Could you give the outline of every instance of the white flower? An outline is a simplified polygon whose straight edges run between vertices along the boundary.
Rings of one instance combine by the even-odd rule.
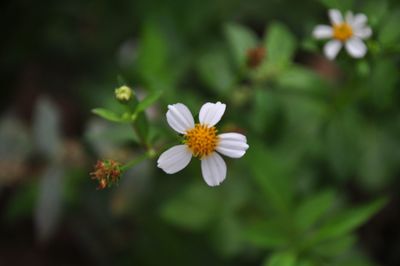
[[[342,47],[344,45],[349,55],[355,58],[361,58],[367,53],[367,48],[363,40],[369,38],[372,34],[372,29],[366,25],[367,19],[366,15],[360,14],[353,15],[352,11],[348,11],[344,20],[340,11],[336,9],[329,10],[329,15],[332,26],[324,25],[317,25],[313,31],[313,36],[318,39],[332,39],[324,45],[324,53],[327,58],[331,60],[335,58]]]
[[[157,162],[159,168],[163,169],[166,173],[171,174],[178,172],[187,166],[191,160],[192,156],[197,157],[201,160],[201,164],[202,174],[205,181],[209,186],[217,186],[225,179],[227,170],[226,165],[219,153],[232,158],[241,158],[249,147],[245,136],[238,133],[226,133],[217,135],[217,130],[214,126],[219,122],[225,111],[226,105],[220,102],[212,103],[207,102],[201,107],[199,115],[199,123],[195,124],[194,119],[189,109],[182,103],[173,104],[168,106],[168,111],[166,115],[168,124],[178,133],[183,134],[184,138],[183,144],[174,146],[161,154]]]

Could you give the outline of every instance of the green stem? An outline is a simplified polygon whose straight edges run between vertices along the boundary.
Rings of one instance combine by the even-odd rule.
[[[154,157],[148,152],[146,152],[125,164],[121,167],[121,171],[123,172],[136,165],[140,163],[146,159]]]

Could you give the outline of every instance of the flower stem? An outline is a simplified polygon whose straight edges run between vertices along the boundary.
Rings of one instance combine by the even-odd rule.
[[[123,172],[135,166],[140,163],[146,159],[154,157],[149,153],[151,152],[145,152],[147,153],[144,153],[132,160],[125,164],[121,167],[121,171]]]

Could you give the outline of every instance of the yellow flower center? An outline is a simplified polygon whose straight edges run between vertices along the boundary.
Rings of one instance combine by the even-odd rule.
[[[335,24],[333,27],[333,37],[338,40],[343,41],[345,41],[351,37],[352,37],[353,33],[352,27],[347,23],[343,23],[339,24]]]
[[[200,124],[196,124],[195,127],[187,131],[185,135],[185,141],[184,141],[189,148],[192,152],[193,156],[201,158],[210,154],[214,151],[218,143],[217,131],[215,127],[209,127],[206,125]]]

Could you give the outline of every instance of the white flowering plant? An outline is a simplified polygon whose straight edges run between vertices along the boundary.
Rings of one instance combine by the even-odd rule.
[[[104,107],[91,109],[94,115],[80,118],[87,122],[82,129],[88,157],[93,161],[94,169],[77,176],[81,186],[66,184],[86,205],[66,223],[84,244],[90,246],[98,264],[145,265],[256,265],[277,266],[363,265],[399,265],[397,248],[400,240],[381,232],[393,228],[391,215],[398,212],[396,197],[400,161],[399,92],[400,33],[399,29],[400,5],[396,1],[384,0],[351,1],[347,0],[289,1],[210,1],[179,1],[167,4],[160,0],[156,8],[145,1],[121,1],[127,5],[104,5],[131,14],[123,19],[119,15],[104,23],[96,16],[87,19],[77,35],[88,38],[78,44],[92,44],[89,37],[98,29],[110,32],[101,43],[109,44],[108,53],[91,55],[91,65],[106,66],[93,77],[93,90],[78,90],[87,105]],[[46,196],[41,196],[38,222],[46,221]],[[50,137],[39,142],[46,148],[54,146]],[[391,256],[382,255],[375,244],[383,246]],[[115,82],[114,73],[124,76]],[[111,70],[113,75],[97,75]],[[55,42],[63,38],[47,38]],[[59,182],[56,191],[63,191]],[[46,118],[39,123],[46,125]]]

